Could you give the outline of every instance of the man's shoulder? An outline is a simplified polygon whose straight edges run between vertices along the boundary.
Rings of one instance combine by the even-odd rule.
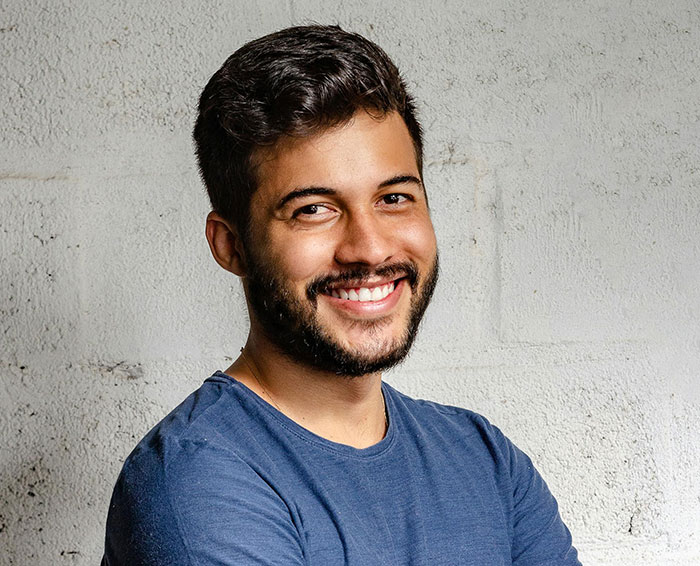
[[[247,438],[251,433],[247,421],[249,414],[235,382],[218,371],[155,426],[141,441],[125,461],[113,491],[107,523],[105,564],[198,564],[198,556],[206,556],[210,563],[241,562],[245,560],[236,544],[235,534],[254,530],[258,524],[284,530],[284,539],[293,548],[297,544],[287,522],[284,504],[245,456],[245,447],[254,443]],[[268,515],[269,521],[255,511],[260,509]],[[217,528],[226,523],[227,529]]]
[[[125,460],[114,489],[112,506],[138,510],[139,517],[147,522],[157,516],[189,516],[196,510],[191,506],[199,498],[206,498],[210,492],[219,493],[220,486],[236,486],[248,494],[266,487],[252,463],[256,456],[249,447],[257,443],[250,423],[254,416],[245,405],[245,393],[238,390],[238,383],[220,372],[216,372],[148,432]],[[234,496],[236,491],[228,490],[227,494]]]
[[[384,390],[389,393],[394,403],[400,404],[404,410],[410,413],[420,420],[428,422],[435,421],[442,424],[453,423],[469,428],[487,429],[493,431],[500,430],[483,415],[467,408],[411,396],[396,389],[384,382]]]
[[[429,417],[432,415],[442,415],[448,418],[455,417],[458,419],[466,419],[477,423],[488,422],[485,417],[469,409],[458,406],[446,404],[431,400],[411,396],[398,390],[385,382],[383,384],[384,390],[389,392],[394,398],[401,401],[409,410]]]
[[[130,470],[157,467],[165,469],[177,462],[180,457],[205,449],[226,450],[230,449],[230,432],[240,428],[245,413],[235,392],[235,382],[220,372],[216,372],[152,428],[140,441],[125,461],[124,470]]]
[[[413,435],[419,435],[428,438],[436,438],[445,439],[454,446],[463,445],[482,448],[490,453],[492,457],[507,456],[511,446],[510,441],[497,426],[491,423],[487,417],[470,409],[419,398],[412,397],[393,388],[385,383],[384,388],[392,402],[396,407],[399,415],[407,420],[403,423],[403,428],[412,429]]]

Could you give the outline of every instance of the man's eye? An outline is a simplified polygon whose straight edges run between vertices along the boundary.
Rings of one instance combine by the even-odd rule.
[[[384,204],[393,205],[402,204],[410,199],[407,195],[396,193],[392,193],[383,196],[381,200]]]
[[[331,211],[327,206],[320,204],[310,204],[299,208],[295,210],[293,214],[293,218],[306,217],[318,217],[323,216]]]
[[[319,213],[319,205],[313,204],[311,204],[303,207],[297,210],[297,214],[315,215],[318,211]]]

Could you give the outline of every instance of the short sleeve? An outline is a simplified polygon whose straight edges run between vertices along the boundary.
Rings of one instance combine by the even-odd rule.
[[[513,566],[581,566],[568,529],[561,519],[558,509],[558,505],[542,477],[534,466],[530,458],[498,431],[505,457],[508,459],[511,480],[512,498],[512,527],[513,531],[512,550]]]
[[[127,460],[115,486],[108,516],[105,550],[102,566],[181,566],[272,565],[297,566],[305,563],[300,539],[286,504],[263,478],[234,454],[199,443],[190,442],[165,450],[153,450],[134,455]]]

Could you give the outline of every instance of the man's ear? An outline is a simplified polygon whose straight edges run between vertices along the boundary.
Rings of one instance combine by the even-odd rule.
[[[236,228],[232,224],[217,213],[213,211],[208,214],[206,221],[206,237],[212,254],[217,263],[226,270],[231,272],[240,277],[246,276],[246,264],[243,244]]]

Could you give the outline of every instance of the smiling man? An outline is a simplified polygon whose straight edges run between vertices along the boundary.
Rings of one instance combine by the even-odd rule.
[[[250,316],[250,334],[237,360],[225,372],[218,371],[142,440],[126,461],[114,491],[108,519],[104,565],[231,565],[236,564],[327,565],[579,565],[556,503],[528,457],[482,417],[467,410],[411,399],[382,382],[381,373],[406,357],[434,289],[438,272],[437,247],[422,178],[422,138],[413,103],[395,66],[376,44],[335,27],[310,26],[287,29],[246,44],[228,59],[203,90],[194,135],[200,167],[214,209],[207,218],[206,235],[215,261],[242,280]]]

